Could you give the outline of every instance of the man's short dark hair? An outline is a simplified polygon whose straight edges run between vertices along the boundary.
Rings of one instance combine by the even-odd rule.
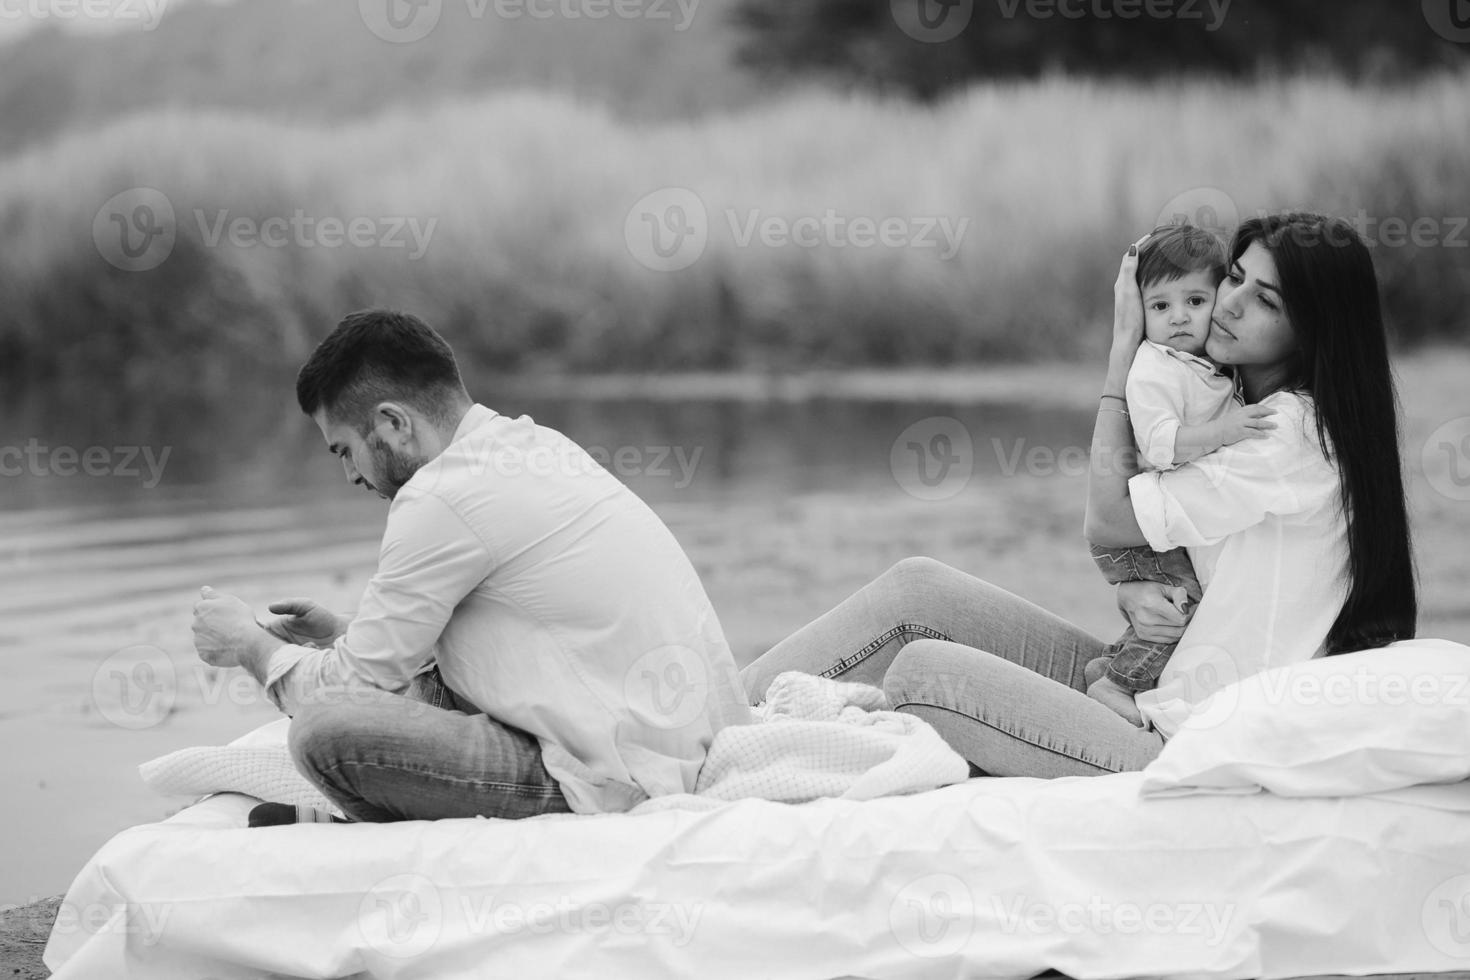
[[[1145,288],[1164,282],[1171,282],[1197,271],[1209,272],[1216,287],[1225,276],[1227,260],[1225,245],[1221,239],[1206,229],[1186,224],[1157,227],[1140,250],[1137,279],[1140,288]]]
[[[386,400],[410,405],[436,421],[446,417],[452,408],[468,400],[452,350],[438,333],[413,314],[374,308],[348,315],[319,345],[298,374],[296,386],[298,403],[307,416],[324,409],[329,417],[351,424],[365,433],[374,406]]]

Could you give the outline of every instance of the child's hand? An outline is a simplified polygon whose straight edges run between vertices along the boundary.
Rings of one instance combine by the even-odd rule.
[[[1136,705],[1133,695],[1105,675],[1090,685],[1087,691],[1088,696],[1100,702],[1139,728],[1144,726],[1143,718]]]
[[[1265,438],[1268,434],[1268,430],[1277,428],[1277,424],[1269,420],[1269,416],[1276,414],[1276,409],[1260,404],[1233,407],[1221,417],[1219,433],[1222,446],[1232,445],[1248,438]]]

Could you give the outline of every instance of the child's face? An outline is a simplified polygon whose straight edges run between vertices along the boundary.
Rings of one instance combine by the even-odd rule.
[[[1146,338],[1156,343],[1198,356],[1204,353],[1217,292],[1214,278],[1208,271],[1200,270],[1171,281],[1154,283],[1143,289]]]

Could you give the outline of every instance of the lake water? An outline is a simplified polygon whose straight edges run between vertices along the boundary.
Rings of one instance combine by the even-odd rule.
[[[0,904],[59,893],[96,847],[124,827],[161,818],[189,801],[155,796],[137,777],[136,764],[178,748],[224,742],[278,716],[242,672],[207,669],[194,656],[189,628],[192,604],[202,584],[239,595],[261,612],[269,599],[306,594],[339,609],[351,609],[373,566],[386,503],[347,482],[314,428],[284,397],[258,395],[164,410],[113,411],[79,391],[74,400],[13,401],[0,424],[0,582],[0,656],[7,678],[0,690],[0,779],[8,790],[0,825]],[[1105,636],[1119,629],[1110,593],[1091,569],[1080,535],[1092,387],[1063,380],[1046,391],[1004,385],[971,387],[951,381],[866,397],[752,398],[694,388],[677,399],[508,391],[482,400],[508,415],[525,413],[572,436],[653,505],[693,557],[742,663],[818,614],[899,557],[924,552],[996,581]],[[1421,515],[1446,534],[1421,536],[1420,565],[1440,570],[1426,579],[1426,634],[1470,639],[1464,594],[1470,571],[1449,544],[1470,527],[1464,503],[1437,498],[1415,477]],[[1413,424],[1422,432],[1444,412],[1421,411]]]
[[[289,403],[249,412],[215,406],[117,414],[33,403],[11,406],[0,440],[5,509],[0,513],[0,654],[8,679],[0,694],[0,780],[7,786],[0,903],[62,891],[83,860],[113,832],[160,817],[188,800],[165,800],[142,786],[136,764],[186,745],[219,744],[277,716],[239,671],[217,672],[198,663],[189,634],[190,609],[201,584],[240,595],[260,611],[271,597],[311,595],[342,609],[352,608],[373,565],[387,503],[347,483],[317,432]],[[569,433],[669,521],[696,561],[742,658],[823,610],[817,595],[772,618],[762,589],[771,582],[764,570],[784,559],[809,560],[813,549],[830,554],[828,571],[861,577],[881,571],[881,564],[847,565],[842,544],[885,529],[865,515],[907,508],[906,521],[955,501],[1006,466],[1014,449],[970,451],[957,442],[973,432],[972,444],[993,433],[1059,446],[1085,438],[1086,417],[1068,409],[919,401],[505,398],[490,405]],[[767,554],[741,551],[762,533],[785,525],[784,536],[765,544]],[[764,582],[741,581],[740,568],[765,577]]]

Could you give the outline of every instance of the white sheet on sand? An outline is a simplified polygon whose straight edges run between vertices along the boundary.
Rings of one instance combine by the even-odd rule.
[[[456,977],[821,978],[1026,977],[1052,967],[1079,979],[1147,975],[1229,978],[1444,971],[1470,967],[1470,784],[1425,786],[1354,798],[1286,799],[1266,794],[1140,800],[1141,773],[1077,779],[977,779],[926,792],[866,799],[823,798],[797,805],[750,798],[716,805],[701,797],[674,797],[642,813],[245,829],[252,796],[216,795],[164,822],[125,830],[103,847],[76,878],[44,957],[57,980],[83,978]],[[282,740],[277,724],[246,741]]]

